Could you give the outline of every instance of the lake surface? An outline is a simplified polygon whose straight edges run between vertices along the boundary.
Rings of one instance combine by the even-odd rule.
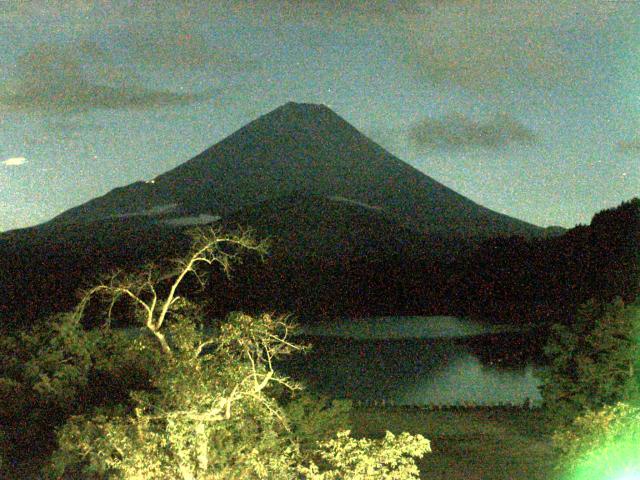
[[[312,351],[305,356],[297,355],[283,361],[278,367],[282,372],[305,382],[312,389],[337,398],[347,398],[367,402],[384,402],[400,405],[480,405],[523,404],[530,399],[535,405],[541,401],[538,389],[540,382],[536,375],[542,368],[526,345],[533,332],[519,331],[509,326],[496,326],[486,327],[477,323],[452,317],[387,317],[371,319],[342,320],[329,324],[318,324],[303,328],[304,335],[298,339],[312,343]]]

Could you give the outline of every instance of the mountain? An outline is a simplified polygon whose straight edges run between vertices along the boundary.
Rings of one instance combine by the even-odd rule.
[[[335,262],[361,257],[369,257],[381,252],[391,252],[399,256],[417,255],[442,258],[452,256],[463,248],[469,248],[473,242],[451,235],[438,236],[434,233],[427,235],[409,227],[380,208],[343,197],[296,193],[247,206],[225,217],[221,222],[229,229],[250,225],[258,236],[271,238],[271,249],[274,256],[296,259],[311,257],[330,259]]]
[[[220,302],[219,311],[245,308],[291,311],[313,315],[321,311],[338,315],[349,307],[350,312],[363,312],[363,304],[378,311],[382,308],[397,311],[406,300],[393,301],[399,294],[389,292],[386,283],[403,291],[402,296],[411,293],[404,271],[412,270],[412,285],[422,283],[420,265],[452,260],[458,251],[470,248],[473,242],[457,237],[428,236],[407,227],[378,209],[337,198],[302,194],[292,194],[245,207],[214,223],[226,230],[251,226],[259,238],[269,237],[271,245],[266,263],[247,258],[234,274],[233,283],[214,276],[210,296]],[[16,230],[0,236],[0,285],[5,293],[0,299],[0,323],[31,322],[52,312],[72,309],[77,301],[74,293],[77,288],[89,286],[100,273],[141,265],[157,259],[177,257],[188,248],[189,237],[184,233],[189,227],[176,221],[195,217],[171,217],[159,215],[131,215],[73,224],[51,222],[38,228]]]
[[[400,160],[369,139],[326,106],[310,104],[288,103],[252,122],[190,160],[148,182],[138,182],[114,190],[103,196],[71,209],[53,219],[52,223],[78,223],[121,215],[129,215],[168,209],[175,215],[196,215],[225,216],[239,209],[264,201],[298,193],[344,198],[383,210],[390,216],[420,232],[477,237],[518,234],[529,237],[542,234],[541,228],[487,209],[462,196]]]
[[[257,119],[190,160],[152,180],[124,186],[67,211],[39,226],[0,234],[0,324],[8,325],[33,321],[55,311],[70,309],[76,301],[74,293],[79,286],[90,284],[99,272],[138,266],[155,259],[178,255],[188,246],[185,231],[193,225],[214,223],[224,227],[251,226],[259,237],[270,236],[273,245],[268,265],[254,265],[237,279],[239,286],[210,292],[222,309],[272,306],[301,313],[365,313],[424,312],[427,305],[445,308],[450,303],[442,286],[446,284],[446,265],[488,237],[517,235],[527,238],[547,236],[543,228],[488,210],[448,188],[393,156],[325,106],[289,103]]]

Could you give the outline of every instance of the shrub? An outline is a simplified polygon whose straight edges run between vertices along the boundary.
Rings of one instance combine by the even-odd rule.
[[[543,375],[542,395],[549,414],[560,423],[566,423],[585,411],[599,409],[605,405],[627,400],[638,395],[638,361],[640,357],[640,349],[638,343],[640,320],[638,304],[625,305],[620,298],[609,304],[602,304],[593,300],[581,306],[572,325],[553,325],[545,351],[550,361],[550,366]]]
[[[622,478],[626,474],[640,475],[640,408],[623,403],[618,403],[612,406],[607,406],[597,411],[591,410],[578,417],[566,428],[553,434],[553,443],[559,458],[557,468],[570,478],[576,480]]]
[[[307,480],[341,480],[347,478],[354,480],[368,480],[372,479],[387,480],[410,480],[419,478],[419,470],[415,463],[415,458],[420,458],[426,453],[431,451],[429,441],[420,435],[411,435],[405,432],[397,437],[390,432],[386,432],[384,439],[378,440],[352,438],[348,430],[337,433],[335,438],[319,443],[315,454],[318,459],[318,464],[311,461],[309,465],[299,465],[298,470]]]
[[[107,329],[85,330],[73,314],[68,313],[55,316],[37,326],[2,338],[0,352],[0,449],[7,465],[26,459],[32,461],[54,448],[55,438],[54,430],[63,424],[69,416],[90,412],[95,406],[127,403],[129,390],[149,387],[149,372],[155,370],[156,349],[149,348],[149,339],[141,338],[132,339],[125,332]]]

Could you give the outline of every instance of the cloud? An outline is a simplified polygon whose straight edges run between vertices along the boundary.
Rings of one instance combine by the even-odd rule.
[[[527,1],[497,0],[469,1],[434,2],[426,14],[410,15],[405,18],[403,39],[409,47],[404,59],[419,78],[434,83],[451,83],[479,93],[506,92],[516,85],[527,85],[540,89],[550,89],[559,85],[573,88],[589,81],[594,72],[575,56],[575,48],[568,48],[567,43],[573,38],[599,38],[601,32],[608,28],[607,23],[624,2],[604,2],[600,0],[549,0]],[[578,48],[589,48],[580,44]]]
[[[141,29],[127,34],[124,43],[133,62],[155,68],[179,72],[185,69],[201,69],[223,74],[249,71],[256,66],[256,62],[248,58],[242,57],[228,48],[213,44],[206,36],[189,25],[179,21],[173,21],[155,25],[153,29]]]
[[[406,0],[398,0],[391,2],[387,0],[286,0],[282,1],[269,2],[272,9],[274,4],[278,4],[290,12],[297,11],[298,14],[316,10],[325,13],[335,13],[340,15],[349,14],[357,14],[370,17],[377,16],[392,16],[398,14],[416,14],[425,13],[438,0],[432,1]]]
[[[126,0],[113,0],[108,2],[91,0],[14,0],[20,7],[19,23],[25,27],[43,23],[45,30],[53,23],[57,34],[64,32],[67,38],[74,39],[73,49],[94,60],[100,62],[110,58],[109,51],[120,51],[117,55],[120,59],[123,55],[132,63],[159,70],[179,71],[184,68],[208,68],[208,73],[225,72],[244,72],[253,69],[257,63],[248,52],[234,50],[235,43],[221,43],[220,35],[210,26],[234,20],[234,15],[244,15],[243,0],[232,0],[228,2],[213,2],[206,0],[177,0],[169,2],[133,2]],[[104,49],[88,39],[96,39],[96,31],[100,31]],[[249,6],[245,12],[251,17]],[[51,23],[51,17],[58,20]]]
[[[455,113],[443,117],[439,119],[428,117],[417,122],[409,129],[408,136],[411,143],[415,146],[421,148],[446,148],[481,147],[495,149],[511,143],[531,144],[537,141],[537,136],[534,132],[506,113],[495,115],[483,121],[475,121],[459,113]]]
[[[629,140],[623,141],[618,142],[618,150],[623,153],[640,153],[640,137]]]
[[[0,85],[0,106],[12,109],[32,109],[71,112],[79,110],[102,108],[108,109],[129,108],[140,109],[167,106],[186,105],[212,97],[217,92],[212,90],[198,93],[177,93],[166,90],[150,89],[144,86],[132,72],[109,64],[104,64],[96,66],[82,62],[81,53],[89,48],[86,44],[77,49],[41,44],[26,52],[18,60],[14,78]],[[90,72],[98,73],[99,79],[91,78]],[[93,58],[100,57],[97,49]]]
[[[26,159],[23,157],[13,157],[8,159],[1,162],[0,163],[1,163],[6,166],[18,166],[22,165],[26,163]]]
[[[584,59],[590,48],[610,54],[601,47],[626,36],[630,45],[636,45],[633,25],[619,18],[637,18],[639,1],[573,0],[401,0],[390,2],[386,0],[231,0],[227,2],[212,2],[208,0],[178,0],[170,2],[148,2],[80,0],[19,1],[29,7],[20,7],[24,25],[51,24],[50,18],[62,18],[65,22],[54,22],[57,31],[64,31],[69,38],[95,38],[95,31],[105,32],[117,49],[122,47],[133,63],[178,73],[185,69],[201,69],[208,79],[215,75],[250,71],[260,62],[231,44],[220,44],[205,32],[212,25],[246,25],[252,23],[277,35],[289,25],[311,24],[322,28],[330,39],[332,30],[370,31],[374,28],[395,49],[405,65],[419,80],[439,84],[452,84],[485,95],[508,92],[526,87],[551,90],[558,86],[579,87],[586,83],[600,81],[599,75],[606,76],[606,69],[590,66]],[[153,104],[160,99],[150,93],[144,100]],[[312,29],[300,28],[301,34]],[[107,97],[118,92],[104,92]]]
[[[348,32],[376,30],[397,52],[405,66],[420,81],[438,85],[453,85],[484,96],[502,95],[526,88],[544,91],[554,91],[559,87],[575,91],[607,79],[608,73],[599,60],[608,64],[607,57],[594,57],[611,54],[602,46],[612,45],[626,38],[629,45],[636,45],[634,25],[629,21],[640,14],[640,2],[633,1],[573,0],[404,0],[392,2],[385,0],[266,0],[259,2],[235,0],[236,8],[245,19],[274,26],[289,22],[305,23]]]

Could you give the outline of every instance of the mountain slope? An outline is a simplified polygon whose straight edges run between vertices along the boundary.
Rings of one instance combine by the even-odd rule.
[[[328,108],[320,105],[289,103],[257,119],[185,163],[157,177],[153,182],[139,182],[120,188],[57,216],[52,222],[74,223],[142,211],[169,205],[178,205],[178,212],[194,215],[202,213],[224,216],[234,211],[259,202],[299,192],[329,196],[338,196],[381,208],[404,224],[423,232],[454,234],[475,237],[518,234],[526,236],[542,235],[542,228],[489,210],[460,195],[400,160],[369,139]]]
[[[294,258],[298,260],[304,257],[311,257],[329,259],[334,262],[347,261],[354,258],[381,255],[436,257],[440,259],[452,256],[461,249],[470,247],[470,243],[452,235],[441,237],[434,234],[426,235],[406,226],[380,208],[351,200],[344,197],[330,197],[297,193],[262,202],[239,210],[223,219],[222,223],[229,228],[251,226],[259,237],[270,237],[273,256]]]
[[[134,268],[153,260],[177,256],[189,246],[185,230],[194,224],[213,223],[222,227],[253,227],[259,237],[272,237],[271,257],[266,265],[256,263],[233,288],[218,279],[223,288],[211,294],[220,309],[275,308],[307,314],[359,314],[379,312],[448,312],[452,293],[447,287],[448,266],[454,258],[488,237],[517,234],[527,237],[545,236],[545,230],[481,207],[391,155],[325,106],[289,103],[259,118],[192,159],[149,182],[136,182],[69,210],[40,226],[0,234],[0,326],[30,321],[74,306],[76,288],[93,283],[98,272]]]
[[[271,245],[266,263],[247,261],[230,284],[223,278],[215,277],[214,288],[221,288],[211,298],[228,298],[220,308],[235,309],[248,306],[244,301],[251,298],[265,308],[281,308],[309,314],[318,310],[318,304],[310,305],[307,299],[312,298],[323,305],[338,305],[337,285],[344,283],[349,285],[341,289],[340,305],[345,305],[351,296],[361,302],[366,290],[376,290],[368,277],[374,274],[407,291],[407,283],[392,276],[403,264],[413,271],[421,261],[432,265],[449,258],[458,250],[470,246],[462,239],[427,236],[404,226],[381,210],[343,198],[296,193],[246,207],[212,224],[228,230],[251,227],[259,238],[268,237]],[[132,215],[74,224],[52,223],[36,228],[18,230],[0,235],[0,286],[5,294],[0,300],[0,326],[41,318],[53,311],[71,309],[77,300],[74,295],[77,288],[91,285],[101,273],[122,269],[130,269],[159,259],[174,258],[189,248],[189,238],[185,232],[191,227],[169,222],[165,216]],[[388,295],[377,303],[391,306],[392,299]],[[351,295],[358,284],[359,294]],[[237,293],[229,298],[230,288]],[[325,296],[318,295],[329,287]]]

